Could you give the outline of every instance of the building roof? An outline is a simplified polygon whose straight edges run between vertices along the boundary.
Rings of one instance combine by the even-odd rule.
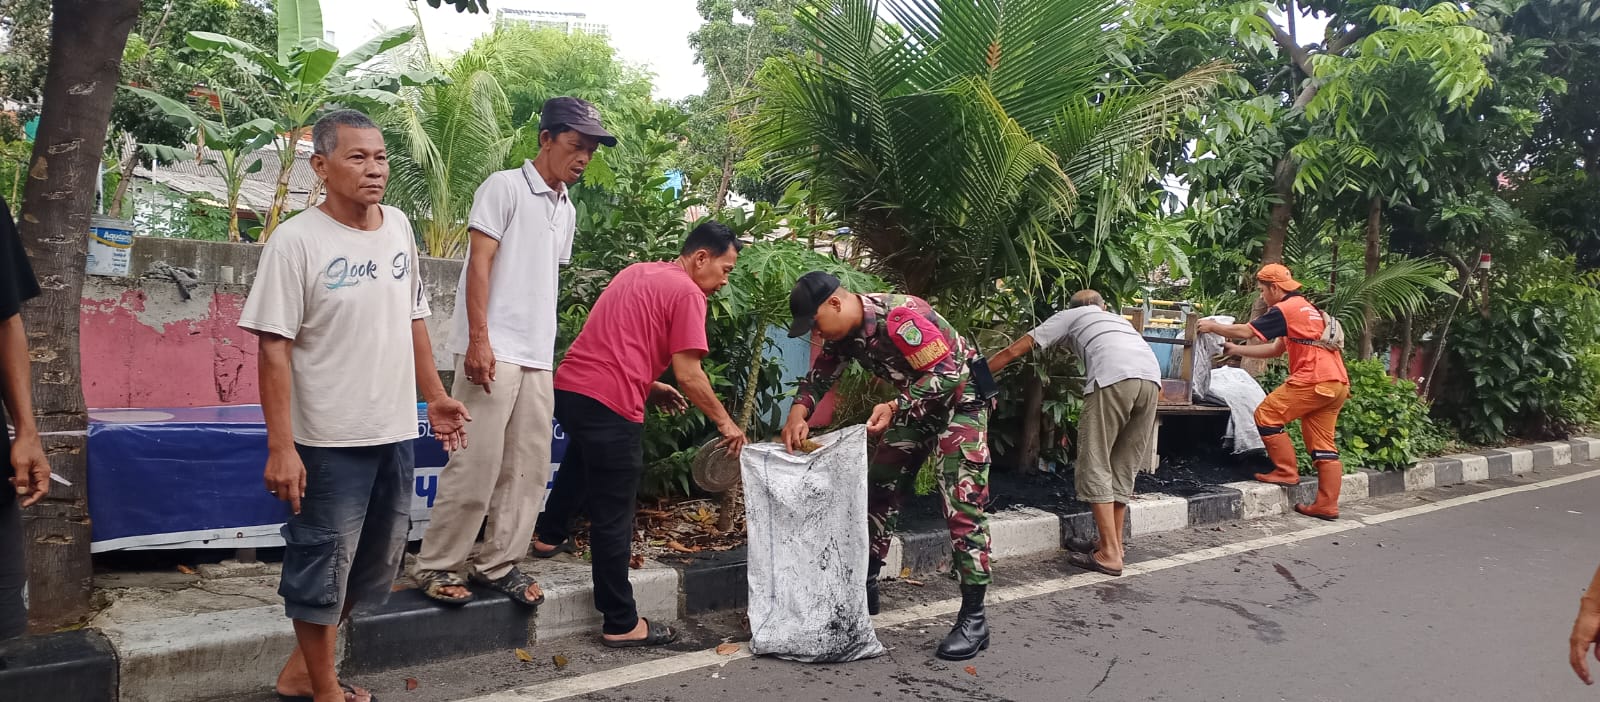
[[[148,168],[142,165],[135,170],[134,177],[158,183],[178,192],[203,197],[220,205],[226,202],[227,184],[215,171],[213,167],[198,159],[186,159],[166,164],[155,164]],[[258,159],[263,165],[259,171],[246,175],[240,193],[240,210],[254,209],[263,212],[271,206],[281,170],[278,149],[269,146],[246,157],[246,163]],[[318,181],[309,164],[310,154],[310,142],[302,142],[290,172],[289,193],[285,208],[287,214],[308,207],[307,198],[318,185]]]

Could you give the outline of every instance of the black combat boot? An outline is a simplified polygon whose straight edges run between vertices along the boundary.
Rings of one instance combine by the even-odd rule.
[[[874,558],[869,560],[869,566],[867,572],[866,586],[867,606],[869,614],[874,616],[879,613],[880,595],[878,577],[884,562]]]
[[[970,659],[989,646],[990,636],[985,614],[984,603],[986,585],[968,585],[964,584],[960,587],[962,595],[962,605],[955,625],[939,646],[936,652],[938,658],[951,661],[962,661]]]

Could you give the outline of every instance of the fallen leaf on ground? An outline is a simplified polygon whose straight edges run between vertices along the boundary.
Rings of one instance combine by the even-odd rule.
[[[903,579],[911,576],[912,572],[911,568],[905,567],[901,569],[899,577]]]
[[[716,653],[719,655],[732,655],[740,650],[740,645],[733,643],[724,643],[716,646]]]
[[[642,569],[645,560],[643,554],[634,554],[630,559],[629,565],[631,569]]]
[[[682,553],[696,553],[702,550],[698,547],[688,547],[676,540],[669,540],[666,545],[671,550]]]
[[[977,671],[974,666],[966,666],[964,669],[966,673],[972,676],[977,676]]]
[[[924,582],[907,578],[902,578],[902,581],[907,584],[919,587],[924,587]]]
[[[419,684],[418,680],[414,678],[405,678],[405,684],[406,690],[410,691],[418,689]]]
[[[514,651],[516,657],[519,661],[526,662],[533,662],[533,658],[529,652],[521,648],[516,648]]]
[[[196,574],[196,570],[186,565],[181,565],[181,564],[177,566],[177,570],[181,573],[188,575],[192,575]]]
[[[566,667],[570,661],[563,655],[557,654],[552,657],[552,662],[558,669]]]

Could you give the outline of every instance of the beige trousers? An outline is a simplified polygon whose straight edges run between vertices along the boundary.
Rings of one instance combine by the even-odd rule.
[[[554,411],[553,372],[498,362],[490,393],[466,380],[464,357],[457,355],[452,396],[464,403],[472,419],[468,427],[468,447],[452,454],[439,477],[439,489],[417,561],[417,569],[457,572],[466,566],[490,578],[503,577],[517,561],[527,554],[551,473],[552,420]],[[482,545],[474,556],[472,549],[481,525],[487,520]]]
[[[1075,487],[1078,499],[1091,504],[1126,503],[1132,499],[1136,474],[1140,468],[1150,464],[1160,386],[1147,380],[1127,379],[1097,389],[1086,396],[1078,428],[1078,459],[1075,468]]]

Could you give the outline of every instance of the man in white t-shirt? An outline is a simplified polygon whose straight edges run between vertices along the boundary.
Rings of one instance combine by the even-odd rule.
[[[451,451],[465,445],[466,407],[447,396],[435,369],[424,319],[430,312],[420,277],[414,235],[404,214],[380,204],[390,172],[382,135],[374,123],[359,111],[339,110],[324,117],[313,127],[313,169],[326,185],[326,201],[279,225],[262,251],[258,271],[239,324],[259,337],[259,379],[269,452],[264,477],[268,491],[289,504],[292,514],[282,531],[286,543],[279,591],[295,630],[297,644],[275,685],[282,698],[332,702],[370,702],[370,694],[338,682],[335,659],[336,631],[356,602],[382,603],[398,574],[409,528],[414,461],[412,443],[417,434],[415,401],[420,383],[434,435]]]
[[[551,472],[552,419],[554,412],[553,372],[559,266],[570,262],[576,215],[567,188],[579,179],[599,145],[615,146],[617,140],[602,127],[595,106],[574,97],[548,99],[541,110],[538,155],[520,168],[493,173],[477,190],[469,218],[469,248],[458,287],[450,351],[456,355],[452,393],[475,417],[473,445],[453,455],[441,472],[438,493],[416,565],[416,580],[426,596],[449,605],[465,604],[475,598],[461,574],[533,608],[544,600],[539,585],[514,564],[527,554]],[[473,551],[480,526],[484,526],[482,545]]]
[[[1066,345],[1085,363],[1084,402],[1078,426],[1078,452],[1074,473],[1077,498],[1089,504],[1099,537],[1095,542],[1074,539],[1068,543],[1070,564],[1117,577],[1122,573],[1124,552],[1123,539],[1137,471],[1150,463],[1161,377],[1159,364],[1150,345],[1128,320],[1109,310],[1102,296],[1092,289],[1073,294],[1067,311],[1057,313],[991,359],[991,372],[997,372],[1012,360],[1028,352],[1035,345],[1046,347]]]

